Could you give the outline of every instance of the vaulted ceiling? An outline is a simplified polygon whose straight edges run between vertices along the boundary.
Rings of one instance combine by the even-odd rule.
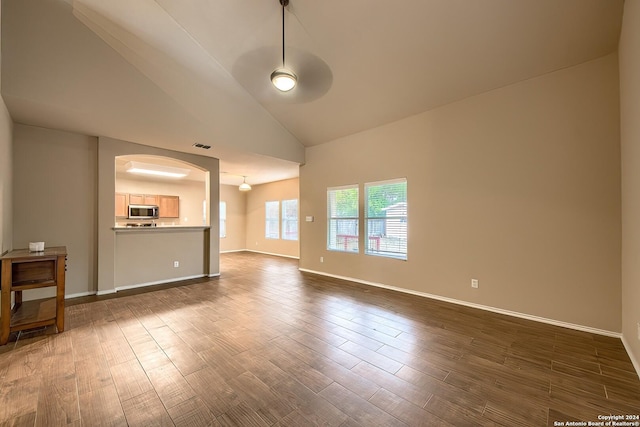
[[[240,182],[232,174],[247,175],[253,184],[297,176],[297,166],[304,162],[304,149],[503,86],[585,62],[616,51],[624,0],[409,0],[401,3],[378,0],[291,0],[285,15],[287,66],[299,76],[299,86],[286,94],[273,89],[268,75],[281,64],[282,10],[278,0],[2,0],[2,95],[15,122],[114,138],[221,158],[221,169],[229,173],[222,182]],[[214,147],[204,152],[191,146],[197,142]]]

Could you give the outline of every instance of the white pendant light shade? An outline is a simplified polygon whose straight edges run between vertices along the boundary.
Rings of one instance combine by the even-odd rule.
[[[249,191],[251,190],[251,186],[247,183],[246,182],[246,177],[243,177],[243,182],[239,187],[239,191]]]
[[[297,82],[297,76],[292,72],[283,68],[281,68],[274,71],[271,75],[271,80],[274,86],[279,90],[285,92],[290,90],[294,88]]]

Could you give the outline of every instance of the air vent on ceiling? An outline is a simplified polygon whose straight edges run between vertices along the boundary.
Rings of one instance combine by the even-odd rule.
[[[206,145],[199,143],[195,143],[191,146],[197,147],[195,148],[200,148],[208,150],[212,147],[210,145]]]

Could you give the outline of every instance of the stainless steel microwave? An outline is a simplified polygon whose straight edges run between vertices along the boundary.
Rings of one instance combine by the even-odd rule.
[[[157,219],[159,216],[159,207],[154,205],[128,205],[128,219]]]

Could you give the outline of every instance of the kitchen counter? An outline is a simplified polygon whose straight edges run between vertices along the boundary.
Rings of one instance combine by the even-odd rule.
[[[174,226],[170,225],[163,226],[159,225],[155,227],[147,226],[115,226],[111,228],[117,233],[124,232],[135,232],[142,231],[146,232],[163,231],[178,231],[201,230],[205,230],[210,229],[210,226],[184,226],[178,225]]]

